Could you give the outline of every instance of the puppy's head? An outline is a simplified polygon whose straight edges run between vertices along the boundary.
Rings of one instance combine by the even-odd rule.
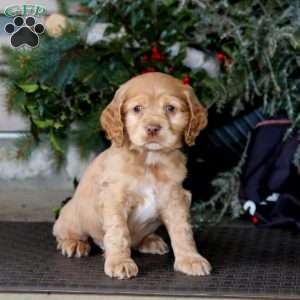
[[[142,147],[149,150],[174,149],[181,147],[183,138],[188,146],[193,145],[196,137],[199,133],[207,124],[207,111],[199,102],[193,90],[190,86],[185,85],[179,80],[169,75],[157,72],[145,74],[135,77],[124,84],[118,89],[112,101],[103,112],[101,116],[101,123],[109,139],[120,147],[127,138],[129,143],[137,147]]]

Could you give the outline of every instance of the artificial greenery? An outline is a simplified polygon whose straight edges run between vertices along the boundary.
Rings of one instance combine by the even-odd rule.
[[[92,151],[98,152],[108,146],[99,123],[99,116],[104,107],[109,103],[119,85],[132,77],[144,72],[157,71],[168,73],[192,85],[201,101],[209,108],[210,126],[219,126],[218,120],[231,121],[229,115],[238,115],[262,105],[268,114],[273,115],[279,111],[287,114],[293,121],[293,126],[297,126],[300,120],[299,89],[299,60],[297,56],[300,48],[299,30],[300,20],[300,1],[284,0],[244,0],[240,1],[220,0],[215,1],[173,0],[83,0],[81,4],[80,14],[69,16],[70,23],[59,38],[53,38],[44,33],[41,39],[39,47],[30,51],[6,47],[2,49],[10,69],[0,74],[8,85],[7,110],[21,113],[30,121],[32,134],[21,140],[18,156],[28,155],[33,147],[45,136],[49,141],[57,162],[62,163],[68,146],[71,141],[78,145],[82,155],[88,154]],[[221,65],[220,75],[212,79],[203,69],[192,70],[182,64],[188,46],[201,49],[219,61]],[[232,188],[238,178],[236,168],[234,173],[225,173],[216,179],[216,193],[213,197],[213,203],[217,202],[227,208],[231,200],[236,198],[236,188]],[[86,37],[90,29],[98,22],[110,23],[105,33],[108,37],[113,33],[124,33],[91,45],[86,42]],[[180,50],[174,55],[171,50],[176,42]],[[64,5],[60,5],[66,14],[68,1],[64,1]]]

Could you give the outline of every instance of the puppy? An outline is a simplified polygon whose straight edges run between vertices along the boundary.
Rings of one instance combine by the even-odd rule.
[[[165,225],[169,234],[175,257],[174,269],[189,275],[208,275],[211,270],[209,262],[197,252],[191,227],[189,210],[191,201],[191,194],[181,186],[187,173],[185,156],[179,151],[184,141],[188,145],[192,145],[197,135],[207,125],[207,112],[200,104],[191,87],[183,84],[181,81],[163,73],[154,72],[135,77],[124,84],[118,89],[112,101],[104,110],[101,117],[101,124],[112,144],[110,148],[100,154],[87,169],[71,201],[64,206],[53,228],[53,233],[57,241],[57,247],[61,250],[63,255],[80,257],[88,255],[90,248],[88,238],[92,238],[105,252],[105,272],[108,276],[122,279],[137,276],[138,268],[131,256],[131,247],[143,253],[164,254],[168,252],[168,246],[161,237],[154,233],[161,224]]]

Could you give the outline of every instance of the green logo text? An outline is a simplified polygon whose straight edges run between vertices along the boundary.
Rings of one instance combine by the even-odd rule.
[[[5,16],[9,17],[20,16],[25,16],[29,15],[34,16],[42,16],[46,15],[46,8],[43,7],[39,5],[27,4],[23,4],[25,5],[13,5],[6,8],[5,8],[4,12]]]

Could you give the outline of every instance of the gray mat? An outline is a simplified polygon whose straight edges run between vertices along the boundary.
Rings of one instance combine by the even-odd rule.
[[[212,275],[208,277],[190,277],[173,271],[173,254],[161,256],[132,253],[139,267],[139,274],[137,278],[123,281],[108,278],[103,272],[103,257],[98,249],[94,249],[90,257],[79,259],[67,259],[56,251],[55,242],[51,234],[52,225],[48,223],[17,223],[1,222],[0,227],[0,292],[52,292],[75,293],[114,294],[186,296],[223,296],[269,298],[300,298],[300,236],[288,231],[261,229],[245,226],[208,227],[203,233],[196,233],[197,242],[202,253],[212,264],[214,268]]]

